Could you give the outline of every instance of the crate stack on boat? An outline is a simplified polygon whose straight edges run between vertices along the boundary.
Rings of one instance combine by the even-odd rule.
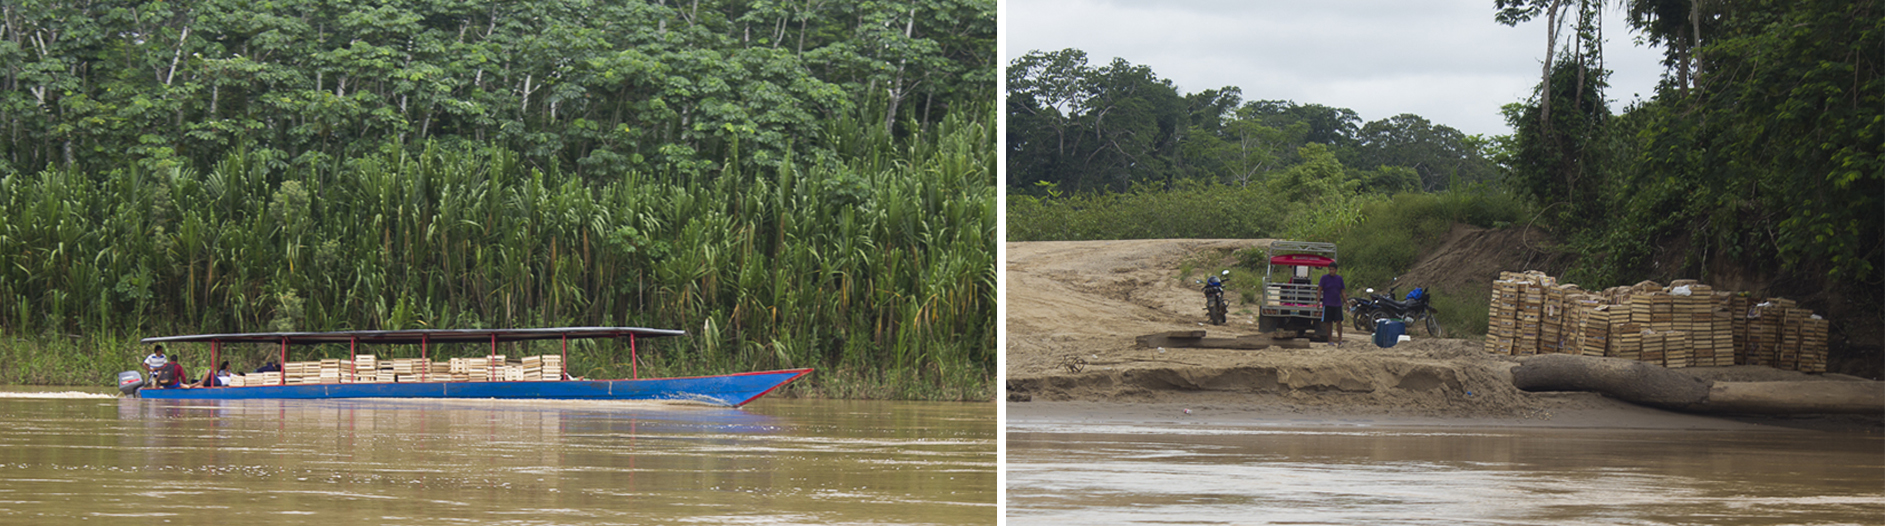
[[[472,372],[473,358],[452,358],[448,360],[449,372],[452,376],[454,381],[472,381]],[[477,360],[483,361],[485,358],[477,358]],[[476,379],[482,381],[482,377]]]
[[[553,381],[561,379],[563,369],[560,355],[541,355],[539,356],[527,356],[522,358],[522,373],[525,381]]]
[[[337,359],[324,359],[318,361],[317,378],[314,383],[329,384],[334,384],[341,383],[341,360]]]
[[[378,383],[378,360],[376,355],[370,354],[355,355],[352,361],[351,374],[352,378],[351,383]]]
[[[392,375],[392,381],[399,383],[413,383],[420,382],[424,373],[429,371],[429,361],[415,358],[391,359],[389,368]]]
[[[287,362],[282,365],[282,372],[288,385],[295,385],[318,382],[318,362]]]
[[[500,355],[483,357],[459,358],[451,358],[448,370],[453,376],[455,381],[503,381],[504,375],[505,355]],[[456,380],[461,374],[465,380]]]
[[[451,374],[448,362],[428,361],[426,364],[426,370],[423,376],[423,381],[428,382],[447,382],[456,381],[455,377]]]

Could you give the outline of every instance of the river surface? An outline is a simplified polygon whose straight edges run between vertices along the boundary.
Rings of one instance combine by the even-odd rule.
[[[625,402],[378,400],[161,401],[97,396],[3,393],[0,413],[0,524],[221,523],[292,524],[992,524],[996,517],[996,418],[993,404],[971,404],[763,399],[740,409]]]
[[[1060,421],[1015,421],[1011,414],[1007,437],[1007,513],[1009,525],[1132,524],[1371,524],[1676,525],[1885,524],[1885,440],[1874,432],[1831,432],[1788,429],[1678,430],[1375,426],[1188,426]]]

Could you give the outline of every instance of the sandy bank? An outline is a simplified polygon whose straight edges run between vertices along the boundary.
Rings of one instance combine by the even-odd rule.
[[[1345,344],[1255,350],[1137,348],[1136,336],[1166,331],[1205,330],[1213,337],[1233,337],[1256,333],[1253,314],[1232,295],[1231,324],[1205,326],[1202,296],[1195,285],[1181,278],[1180,267],[1193,266],[1199,275],[1234,264],[1230,251],[1265,244],[1268,240],[1132,240],[1116,241],[1008,243],[1007,386],[1011,401],[1009,421],[1120,415],[1127,420],[1172,421],[1219,419],[1260,422],[1305,418],[1323,423],[1365,418],[1380,422],[1499,422],[1503,425],[1606,425],[1628,427],[1746,425],[1746,421],[1691,416],[1640,407],[1588,393],[1531,393],[1513,387],[1511,374],[1516,358],[1485,353],[1477,340],[1421,338],[1384,349],[1368,343],[1366,335],[1350,334]],[[1754,366],[1691,368],[1687,372],[1718,381],[1857,381],[1836,375],[1817,376]]]

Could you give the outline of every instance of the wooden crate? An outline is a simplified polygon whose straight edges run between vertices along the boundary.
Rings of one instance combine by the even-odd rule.
[[[1663,365],[1666,357],[1666,337],[1664,332],[1659,332],[1652,329],[1642,331],[1642,348],[1638,360],[1658,365]]]

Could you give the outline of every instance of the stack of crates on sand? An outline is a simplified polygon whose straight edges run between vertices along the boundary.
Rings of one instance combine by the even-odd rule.
[[[1826,371],[1828,321],[1784,298],[1756,299],[1743,292],[1720,291],[1694,280],[1677,280],[1666,286],[1649,281],[1595,292],[1587,291],[1537,271],[1503,272],[1492,284],[1485,351],[1503,355],[1576,354],[1637,360],[1669,367],[1760,365],[1812,373]]]

